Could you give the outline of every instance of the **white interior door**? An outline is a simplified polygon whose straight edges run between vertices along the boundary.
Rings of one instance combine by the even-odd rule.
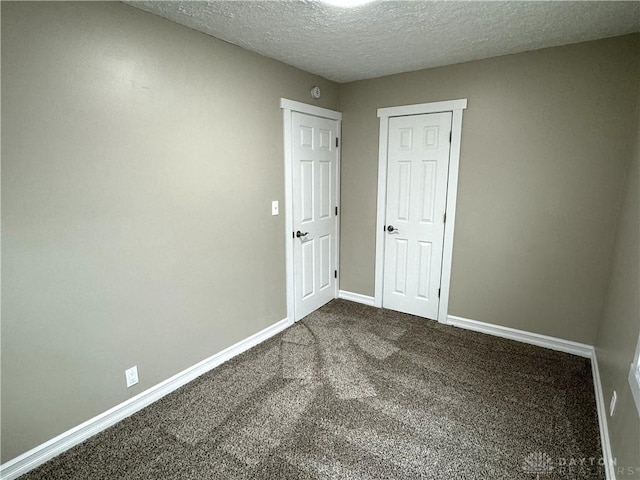
[[[383,307],[432,319],[438,319],[439,293],[441,275],[451,131],[451,112],[389,118],[387,190],[384,261]]]
[[[299,320],[336,297],[337,255],[337,174],[338,152],[337,142],[339,121],[293,112],[292,121],[293,232],[294,291],[295,301],[295,321]]]

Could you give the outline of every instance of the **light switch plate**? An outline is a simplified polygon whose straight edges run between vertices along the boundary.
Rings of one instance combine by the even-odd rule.
[[[272,215],[279,215],[279,202],[277,201],[272,201]]]

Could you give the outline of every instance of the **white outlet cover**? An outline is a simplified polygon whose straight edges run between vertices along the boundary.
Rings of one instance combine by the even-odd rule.
[[[272,215],[279,215],[279,202],[277,201],[272,201]]]
[[[618,392],[614,391],[611,398],[610,407],[610,416],[614,416],[617,400],[617,393]]]
[[[137,366],[133,366],[125,371],[125,373],[127,388],[129,388],[134,385],[138,383],[139,379],[138,378],[138,373]]]

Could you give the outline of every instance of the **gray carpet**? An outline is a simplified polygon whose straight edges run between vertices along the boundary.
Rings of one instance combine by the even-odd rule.
[[[21,479],[132,479],[448,479],[604,479],[604,469],[598,463],[601,453],[590,363],[587,359],[450,327],[408,315],[335,300],[287,330],[176,391],[142,411],[36,469]]]

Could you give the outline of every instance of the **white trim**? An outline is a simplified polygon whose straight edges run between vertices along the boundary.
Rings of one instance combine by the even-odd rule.
[[[0,479],[5,480],[13,480],[78,444],[133,414],[205,373],[273,336],[290,326],[293,322],[286,318],[273,325],[198,363],[128,400],[34,448],[10,461],[0,466]],[[592,346],[557,338],[448,315],[448,324],[453,326],[578,355],[591,359],[592,372],[597,408],[601,441],[607,480],[616,480],[615,470],[608,431],[606,407],[600,378],[596,352]],[[338,298],[374,306],[374,297],[340,290]]]
[[[294,231],[293,224],[293,195],[292,144],[292,112],[298,112],[337,121],[337,136],[340,140],[337,152],[337,163],[336,167],[337,183],[336,202],[341,215],[340,194],[340,173],[342,142],[341,136],[342,120],[342,113],[324,108],[287,99],[281,97],[280,104],[283,114],[284,161],[285,181],[285,246],[287,318],[295,319],[294,263],[293,254],[293,239],[290,233]],[[339,272],[340,244],[340,222],[336,216],[336,268]],[[338,297],[340,274],[335,283],[334,299]]]
[[[449,177],[447,191],[446,214],[442,260],[441,289],[438,313],[438,321],[445,324],[447,320],[449,302],[453,249],[456,214],[457,195],[460,153],[463,109],[452,110],[452,133],[450,150],[449,171]],[[464,108],[466,108],[466,100],[464,100]]]
[[[338,298],[346,300],[371,306],[375,306],[375,301],[374,297],[369,296],[351,292],[339,290]]]
[[[190,367],[128,400],[34,448],[0,466],[0,479],[5,480],[13,480],[87,439],[135,413],[205,373],[273,336],[293,324],[286,318],[280,321],[210,357]]]
[[[294,280],[293,243],[289,233],[293,231],[293,182],[292,159],[292,111],[288,108],[283,107],[284,99],[281,99],[281,108],[283,108],[284,161],[285,189],[285,256],[286,278],[286,292],[287,318],[294,319],[295,301]]]
[[[374,304],[378,307],[383,307],[384,255],[384,248],[385,236],[383,230],[385,223],[387,187],[387,165],[388,131],[389,118],[393,116],[399,116],[434,113],[448,111],[452,111],[452,124],[448,182],[447,186],[446,221],[444,229],[444,236],[441,279],[440,284],[440,297],[437,320],[441,323],[447,323],[453,249],[456,205],[461,141],[463,110],[467,108],[467,98],[447,101],[383,108],[377,109],[377,114],[380,119],[378,175],[375,270],[375,283]]]
[[[342,113],[337,111],[332,110],[287,99],[281,97],[280,104],[280,109],[299,112],[329,119],[341,121],[342,119]]]
[[[447,321],[449,325],[499,337],[505,338],[550,349],[580,356],[591,359],[592,375],[595,393],[600,437],[606,476],[606,480],[616,480],[615,469],[615,462],[612,453],[607,422],[607,410],[604,398],[595,348],[589,345],[558,338],[487,323],[450,315]]]
[[[334,298],[338,298],[340,290],[340,276],[341,272],[340,263],[340,249],[341,227],[341,221],[340,221],[342,213],[341,206],[341,162],[342,140],[342,121],[338,119],[337,136],[339,144],[337,148],[336,182],[336,206],[338,209],[338,215],[336,215],[336,240],[335,249],[336,253],[335,258],[336,263],[335,268],[337,272],[334,290]]]
[[[388,117],[435,113],[467,109],[467,99],[459,99],[457,100],[453,100],[418,104],[380,108],[376,111],[379,118]]]
[[[639,335],[633,362],[630,367],[628,378],[628,380],[632,394],[638,414],[640,415],[640,379],[638,376],[638,372],[640,372],[640,335]]]
[[[609,435],[607,416],[608,415],[601,382],[597,357],[597,353],[595,348],[591,347],[591,359],[592,375],[595,391],[596,403],[598,416],[600,439],[601,437],[601,445],[605,467],[606,480],[616,480],[615,467],[615,461],[613,458]]]
[[[384,275],[384,253],[385,235],[381,232],[386,222],[387,174],[388,127],[389,122],[388,118],[380,120],[379,147],[378,176],[377,199],[376,241],[375,266],[374,301],[376,307],[381,308],[382,306]]]
[[[640,368],[638,361],[631,364],[629,371],[628,380],[634,401],[635,405],[639,415],[640,415],[640,383],[637,378],[636,373]]]
[[[521,342],[576,355],[587,358],[591,358],[593,347],[589,345],[558,338],[525,331],[512,328],[450,315],[447,318],[447,324],[461,328]]]

